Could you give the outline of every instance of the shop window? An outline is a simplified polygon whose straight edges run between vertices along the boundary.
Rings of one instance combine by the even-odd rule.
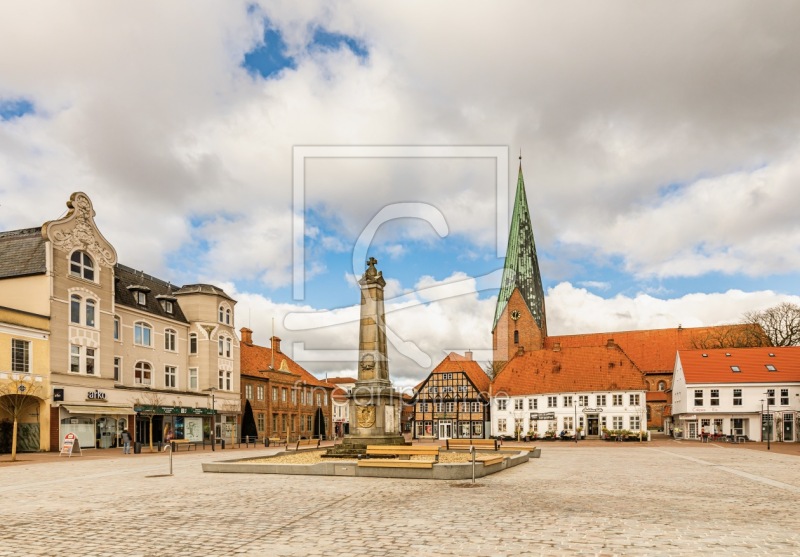
[[[12,339],[12,353],[11,370],[15,372],[30,373],[30,341],[26,341],[18,339]]]

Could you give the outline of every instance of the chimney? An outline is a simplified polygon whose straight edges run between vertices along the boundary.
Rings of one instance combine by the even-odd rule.
[[[523,355],[524,353],[524,346],[520,345],[518,348],[517,355]]]
[[[556,352],[560,352],[561,348],[560,342],[555,342],[553,346],[553,351]]]
[[[270,337],[271,345],[273,352],[281,353],[281,346],[280,348],[281,339],[275,336],[271,336],[273,337]]]
[[[473,359],[473,352],[469,350],[465,352],[465,356],[467,360],[472,361]]]
[[[253,345],[252,336],[252,330],[248,328],[244,327],[240,329],[241,335],[241,339],[242,343],[249,345]]]
[[[609,338],[607,342],[607,348],[614,348],[615,346],[615,344],[613,338]]]

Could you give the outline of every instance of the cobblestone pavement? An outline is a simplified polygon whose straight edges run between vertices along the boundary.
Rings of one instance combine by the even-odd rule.
[[[166,556],[170,555],[261,556],[593,555],[598,556],[627,555],[800,555],[800,522],[797,505],[800,488],[797,456],[692,443],[662,442],[646,444],[542,444],[542,458],[479,480],[474,490],[469,483],[387,479],[202,473],[200,462],[274,454],[275,449],[175,454],[170,477],[168,455],[118,455],[102,458],[52,458],[0,467],[0,555],[27,555]]]

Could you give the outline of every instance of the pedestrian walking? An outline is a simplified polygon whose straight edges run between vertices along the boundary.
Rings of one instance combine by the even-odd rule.
[[[123,444],[124,454],[130,454],[131,435],[129,433],[127,429],[124,429],[121,435],[122,440]]]

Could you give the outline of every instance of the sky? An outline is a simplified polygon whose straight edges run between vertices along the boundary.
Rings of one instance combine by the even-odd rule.
[[[71,192],[83,191],[93,199],[98,227],[117,250],[120,262],[176,284],[217,283],[236,299],[236,326],[253,328],[255,343],[266,345],[274,330],[287,353],[318,376],[354,376],[358,341],[358,278],[368,257],[375,257],[385,278],[392,378],[400,388],[418,383],[448,352],[472,350],[479,362],[490,360],[492,322],[520,154],[545,292],[550,335],[737,323],[745,313],[800,299],[800,71],[800,6],[795,2],[420,2],[93,2],[34,1],[0,4],[0,230],[38,226],[63,214]]]

